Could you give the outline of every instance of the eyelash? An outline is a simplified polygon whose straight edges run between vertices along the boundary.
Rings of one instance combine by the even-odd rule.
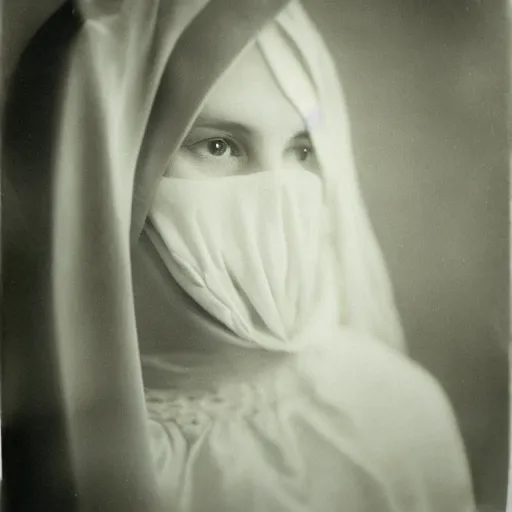
[[[232,140],[226,137],[214,137],[206,139],[191,144],[186,147],[193,152],[199,153],[201,149],[205,149],[208,154],[208,156],[217,157],[210,149],[209,145],[218,142],[225,144],[227,148],[231,151],[231,157],[240,157],[244,153],[240,149],[238,145]],[[218,155],[219,158],[224,156],[224,152],[220,155]]]
[[[201,149],[205,149],[207,153],[206,157],[221,158],[225,156],[225,152],[219,155],[215,155],[213,151],[209,151],[209,145],[213,143],[218,142],[225,144],[227,149],[231,151],[230,157],[237,158],[244,156],[244,152],[237,143],[228,137],[222,137],[212,137],[195,142],[186,146],[187,149],[192,152],[199,153]],[[300,163],[304,163],[308,161],[308,159],[315,156],[315,152],[313,146],[310,141],[304,142],[294,143],[286,150],[295,152],[295,156]],[[306,153],[306,158],[301,158],[305,155]]]

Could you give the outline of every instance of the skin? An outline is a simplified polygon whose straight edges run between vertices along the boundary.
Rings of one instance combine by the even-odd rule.
[[[197,119],[171,162],[172,176],[183,178],[201,179],[284,169],[316,171],[317,165],[312,145],[303,120],[296,109],[280,90],[257,47],[253,47],[246,52],[221,78],[209,94]]]

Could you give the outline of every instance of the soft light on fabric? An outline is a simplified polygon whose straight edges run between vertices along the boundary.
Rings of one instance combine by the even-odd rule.
[[[294,351],[318,338],[319,329],[335,328],[337,320],[337,306],[332,285],[332,269],[331,248],[321,180],[313,173],[305,171],[275,170],[246,175],[203,179],[183,179],[168,177],[162,179],[151,213],[151,219],[170,251],[175,264],[170,270],[177,282],[207,311],[239,336],[241,344],[255,345],[272,350]]]

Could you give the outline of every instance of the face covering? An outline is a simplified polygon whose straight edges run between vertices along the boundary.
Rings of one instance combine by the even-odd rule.
[[[308,171],[279,170],[244,175],[202,179],[163,178],[152,207],[150,217],[171,256],[168,268],[176,281],[206,311],[234,332],[243,346],[257,346],[272,350],[293,351],[318,338],[321,327],[335,322],[336,310],[332,293],[327,285],[332,282],[330,258],[330,243],[323,197],[322,183],[319,177]]]

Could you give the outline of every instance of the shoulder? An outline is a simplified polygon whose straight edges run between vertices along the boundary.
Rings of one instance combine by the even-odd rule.
[[[470,510],[472,491],[465,449],[455,415],[448,397],[440,383],[426,370],[405,355],[376,340],[360,335],[352,334],[343,337],[335,349],[338,378],[343,382],[342,399],[344,405],[355,422],[369,452],[374,454],[382,470],[395,484],[396,489],[406,489],[401,484],[414,476],[424,489],[433,510],[446,511]],[[334,382],[334,373],[330,385]]]
[[[433,375],[406,354],[368,335],[348,330],[343,330],[338,338],[334,340],[326,354],[339,378],[342,373],[345,378],[354,380],[357,384],[356,388],[361,391],[374,392],[380,396],[389,400],[388,406],[397,401],[402,405],[414,405],[409,403],[421,401],[426,399],[441,406],[448,406],[448,399],[441,385]]]
[[[411,449],[423,449],[428,446],[441,450],[451,445],[450,452],[462,462],[464,450],[458,424],[450,401],[442,386],[433,375],[405,355],[379,341],[356,333],[344,332],[328,351],[317,359],[315,373],[320,393],[335,400],[347,409],[360,428],[371,436],[375,442],[387,443],[392,440],[402,446],[407,446]]]

